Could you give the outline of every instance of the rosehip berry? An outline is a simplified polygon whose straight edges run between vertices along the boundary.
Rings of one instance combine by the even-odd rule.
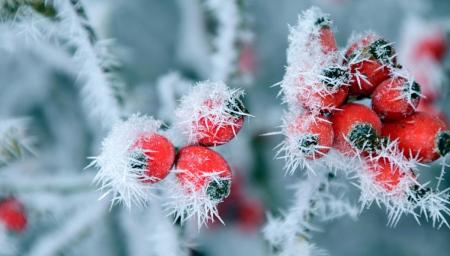
[[[304,154],[307,159],[315,159],[323,157],[329,150],[332,146],[334,137],[333,128],[330,122],[326,120],[324,116],[299,115],[294,122],[288,125],[287,130],[287,136],[291,136],[298,139],[298,149]]]
[[[414,113],[420,101],[421,90],[419,84],[414,81],[409,81],[400,77],[395,78],[391,78],[381,83],[374,91],[372,95],[372,108],[381,118],[383,120],[391,121],[401,119]]]
[[[27,225],[27,219],[25,211],[23,206],[17,199],[13,198],[9,198],[1,201],[0,204],[0,221],[8,230],[16,232],[21,232],[25,230]]]
[[[347,69],[339,66],[329,66],[331,67],[324,68],[320,77],[320,83],[307,87],[298,96],[299,101],[303,107],[309,110],[319,109],[324,111],[333,110],[342,105],[348,97],[348,84],[350,75]],[[317,88],[312,88],[313,86]]]
[[[399,121],[384,124],[382,132],[383,136],[389,136],[391,140],[398,140],[400,149],[402,150],[405,157],[409,158],[417,156],[419,161],[423,163],[427,163],[436,160],[441,156],[445,156],[450,150],[450,131],[444,122],[437,117],[423,112],[418,112]]]
[[[130,164],[133,169],[141,173],[142,173],[142,181],[152,183],[157,182],[165,178],[168,174],[174,162],[175,156],[175,150],[171,142],[163,136],[155,133],[149,134],[141,135],[136,142],[131,148],[130,151],[131,159]]]
[[[334,132],[334,147],[341,152],[345,154],[351,154],[355,149],[365,151],[373,151],[378,146],[382,125],[381,121],[374,111],[363,105],[354,103],[350,103],[341,107],[342,111],[337,111],[332,115],[331,120]]]
[[[430,58],[438,62],[442,62],[446,54],[447,50],[447,43],[444,32],[438,30],[432,35],[425,38],[418,42],[414,50],[414,57],[417,59],[426,58]]]
[[[225,111],[229,116],[226,120],[222,120],[218,122],[216,116],[212,115],[201,117],[198,123],[197,122],[198,144],[204,146],[215,146],[224,144],[232,140],[237,134],[241,129],[244,123],[245,119],[244,115],[241,113],[248,113],[242,102],[240,98],[232,98],[225,101],[226,106]],[[205,104],[210,108],[215,108],[219,103],[208,101]]]
[[[322,17],[318,19],[317,20],[315,24],[320,27],[319,34],[320,43],[322,47],[323,52],[325,53],[336,52],[337,48],[335,38],[332,30],[331,27],[332,22],[331,21],[328,17]]]
[[[386,158],[381,158],[377,161],[373,160],[368,160],[366,163],[367,169],[375,174],[375,181],[379,184],[385,189],[389,192],[395,189],[400,182],[402,176],[403,176],[401,171],[398,166],[392,163]]]
[[[177,180],[189,190],[192,189],[198,191],[205,189],[206,195],[212,200],[222,202],[230,193],[231,179],[232,175],[230,167],[224,158],[216,152],[208,148],[200,146],[187,146],[180,150],[177,156],[176,167],[180,172],[176,174]],[[212,177],[213,173],[217,175],[217,177]]]
[[[369,96],[378,85],[383,81],[389,78],[392,66],[396,66],[395,51],[389,42],[373,34],[369,34],[359,38],[353,43],[351,45],[347,51],[346,58],[350,65],[350,70],[351,76],[349,94],[356,96]]]

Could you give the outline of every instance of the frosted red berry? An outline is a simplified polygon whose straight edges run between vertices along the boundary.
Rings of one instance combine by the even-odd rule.
[[[351,76],[349,94],[356,96],[369,96],[380,83],[389,78],[391,72],[391,68],[396,65],[395,52],[393,48],[389,42],[373,34],[369,34],[358,39],[350,46],[346,52],[346,59],[349,63]]]
[[[342,106],[340,111],[337,111],[332,115],[331,120],[334,132],[334,141],[333,146],[342,153],[347,154],[353,153],[355,149],[365,151],[372,151],[379,141],[379,135],[381,134],[382,124],[380,119],[374,111],[363,105],[354,103],[350,103]]]
[[[200,146],[187,146],[180,150],[177,156],[176,167],[179,172],[176,175],[179,182],[187,188],[199,191],[205,189],[207,195],[213,200],[221,201],[229,195],[230,191],[232,173],[227,161],[218,153],[208,148]],[[217,175],[213,180],[210,175]]]
[[[381,83],[374,91],[372,95],[372,108],[380,117],[383,120],[391,121],[401,119],[414,113],[420,101],[421,90],[419,84],[414,81],[409,81],[401,77],[391,78]]]
[[[165,178],[168,174],[173,165],[175,158],[175,150],[171,142],[165,137],[156,133],[152,133],[148,134],[144,134],[140,136],[130,150],[130,157],[131,159],[130,164],[133,169],[142,172],[142,181],[152,183],[159,181]]]
[[[439,62],[442,62],[447,52],[448,47],[447,45],[447,41],[443,32],[438,29],[436,32],[423,39],[417,43],[414,49],[414,56],[416,59],[429,58]]]
[[[403,175],[399,167],[391,162],[385,158],[381,158],[376,161],[374,160],[366,160],[366,166],[367,170],[373,173],[376,182],[389,192],[395,189],[400,182]]]
[[[211,115],[201,117],[196,124],[197,143],[203,146],[216,146],[226,144],[233,139],[241,129],[244,124],[245,118],[243,114],[247,112],[246,108],[243,105],[241,99],[236,98],[226,100],[225,104],[226,106],[225,110],[228,117],[224,119],[211,114]],[[220,103],[209,100],[204,103],[209,108],[216,108]]]
[[[317,18],[316,25],[320,26],[319,33],[319,38],[322,49],[324,53],[336,52],[337,50],[336,41],[333,32],[331,28],[331,20],[327,17],[322,17],[318,19]]]
[[[419,162],[426,163],[436,160],[441,156],[445,156],[450,150],[450,131],[444,122],[437,117],[423,112],[418,112],[404,119],[389,123],[384,124],[382,132],[383,136],[389,136],[391,140],[398,140],[399,147],[407,158],[416,157],[417,155]]]
[[[334,136],[333,128],[330,122],[326,120],[324,116],[314,116],[306,114],[303,114],[296,117],[295,122],[288,125],[287,132],[288,136],[293,136],[298,138],[298,149],[305,155],[307,159],[315,159],[323,157],[329,151],[333,144]]]
[[[23,206],[17,199],[13,198],[8,198],[0,201],[0,221],[8,230],[16,232],[21,232],[25,230],[27,225],[27,218],[25,210]]]

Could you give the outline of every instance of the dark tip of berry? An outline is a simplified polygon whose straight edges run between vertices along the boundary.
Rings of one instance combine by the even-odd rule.
[[[237,118],[238,118],[242,117],[242,113],[247,114],[248,114],[248,111],[244,105],[242,100],[241,97],[234,97],[232,98],[227,100],[226,103],[226,107],[225,111],[229,114]]]
[[[450,152],[450,131],[439,132],[437,139],[437,146],[438,152],[441,156],[445,156],[446,154]]]
[[[414,100],[420,98],[421,93],[421,89],[420,85],[416,82],[415,81],[411,84],[408,82],[405,83],[403,89],[403,91],[408,97],[409,98]]]
[[[301,152],[307,155],[315,153],[315,146],[319,145],[318,144],[318,136],[316,135],[306,135],[298,141],[299,149]]]
[[[140,170],[147,169],[147,165],[148,157],[142,150],[136,150],[132,152],[131,151],[131,156],[130,167],[133,169],[138,169]]]
[[[395,50],[394,49],[391,45],[390,43],[383,39],[377,39],[371,44],[370,45],[368,50],[371,55],[376,59],[386,64],[394,64],[391,62],[393,62],[392,58],[395,54]]]
[[[408,196],[408,200],[411,202],[416,203],[418,202],[429,193],[431,192],[431,189],[429,188],[422,188],[418,185],[414,185],[410,188],[413,192],[413,194]]]
[[[360,150],[367,151],[373,151],[379,147],[380,140],[375,130],[372,126],[372,125],[365,123],[361,123],[363,124],[356,124],[351,130],[348,136],[348,138],[353,146]]]
[[[217,201],[222,201],[227,197],[229,196],[231,188],[231,181],[227,179],[215,179],[210,182],[207,187],[206,192],[210,199]]]
[[[323,75],[322,82],[329,87],[333,88],[348,84],[350,80],[350,74],[348,69],[338,66],[333,66],[327,68],[323,70]]]
[[[331,20],[327,17],[319,17],[314,24],[321,27],[330,27],[331,25]]]

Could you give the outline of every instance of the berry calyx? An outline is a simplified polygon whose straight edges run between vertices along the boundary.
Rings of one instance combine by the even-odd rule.
[[[135,171],[142,175],[142,181],[144,182],[155,183],[165,178],[168,174],[174,162],[175,156],[175,150],[171,142],[163,136],[155,133],[150,134],[145,134],[140,136],[134,145],[130,148],[130,167]]]
[[[449,135],[449,130],[445,123],[437,117],[423,112],[417,112],[406,118],[398,121],[384,124],[382,132],[383,136],[389,136],[391,140],[398,140],[398,144],[406,158],[418,158],[418,162],[427,163],[435,160],[442,156],[446,155],[450,150]]]
[[[421,92],[419,84],[414,81],[409,81],[401,77],[391,78],[381,83],[374,91],[372,95],[372,109],[382,118],[380,119],[391,121],[401,119],[414,113],[419,104]]]
[[[287,136],[288,143],[295,143],[294,150],[299,150],[306,159],[315,159],[323,157],[329,151],[332,146],[334,137],[333,129],[331,123],[323,116],[316,116],[308,114],[300,114],[291,120],[287,120],[287,127],[285,135]]]
[[[356,151],[373,151],[379,143],[379,137],[381,133],[382,124],[381,121],[374,111],[363,105],[355,103],[350,103],[342,106],[341,111],[337,111],[332,115],[331,120],[335,137],[333,146],[344,154],[350,154]]]
[[[8,230],[16,232],[21,232],[25,230],[27,225],[27,219],[25,211],[23,206],[17,199],[13,198],[8,198],[0,201],[0,221]]]
[[[200,146],[188,146],[181,149],[178,154],[176,163],[176,167],[179,172],[175,176],[186,189],[188,193],[205,190],[206,195],[213,201],[221,201],[229,195],[231,183],[231,170],[225,159],[218,153],[208,148]]]

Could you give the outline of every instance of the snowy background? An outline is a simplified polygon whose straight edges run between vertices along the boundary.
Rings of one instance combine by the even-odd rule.
[[[28,44],[26,38],[0,31],[0,117],[4,119],[14,117],[27,117],[28,133],[33,137],[35,156],[11,164],[0,171],[0,192],[6,194],[12,193],[22,200],[29,213],[28,229],[16,237],[19,255],[158,255],[151,253],[155,237],[165,236],[164,217],[152,209],[124,209],[120,206],[108,208],[107,202],[97,200],[96,186],[91,183],[95,169],[82,170],[90,163],[86,156],[98,155],[100,142],[105,134],[101,120],[89,115],[92,106],[84,104],[77,80],[79,70],[65,51],[56,49],[53,44],[39,43]],[[279,88],[271,87],[282,79],[286,62],[288,24],[295,24],[299,13],[313,5],[319,6],[333,18],[338,47],[344,47],[352,31],[361,32],[370,29],[394,42],[400,42],[405,23],[411,16],[439,23],[450,33],[450,2],[445,0],[422,1],[362,0],[277,0],[247,0],[244,9],[249,28],[252,32],[255,68],[253,81],[235,85],[245,89],[247,93],[246,103],[251,114],[256,117],[250,119],[237,138],[219,150],[240,175],[242,192],[248,200],[255,203],[249,208],[257,208],[255,216],[241,221],[233,214],[225,218],[226,226],[214,225],[208,229],[185,228],[184,233],[191,248],[195,248],[191,255],[269,255],[260,229],[265,220],[264,211],[276,212],[288,206],[293,196],[288,186],[296,181],[296,176],[284,176],[283,161],[274,159],[273,147],[280,143],[281,137],[260,135],[277,130],[283,108],[277,95]],[[120,74],[126,85],[124,105],[127,113],[139,112],[149,114],[170,122],[170,111],[164,110],[163,89],[157,87],[169,72],[176,72],[195,81],[210,78],[209,64],[202,61],[201,43],[191,37],[195,34],[195,24],[185,11],[195,0],[162,1],[152,0],[90,0],[84,2],[87,14],[102,38],[113,38],[114,52],[123,65]],[[383,209],[374,207],[365,211],[355,220],[346,217],[320,224],[321,230],[313,234],[312,241],[332,255],[450,255],[450,230],[444,227],[439,230],[424,222],[419,226],[412,217],[403,217],[395,228],[386,227],[387,218]],[[440,106],[449,114],[450,101],[443,100]],[[169,223],[167,229],[174,228]]]

